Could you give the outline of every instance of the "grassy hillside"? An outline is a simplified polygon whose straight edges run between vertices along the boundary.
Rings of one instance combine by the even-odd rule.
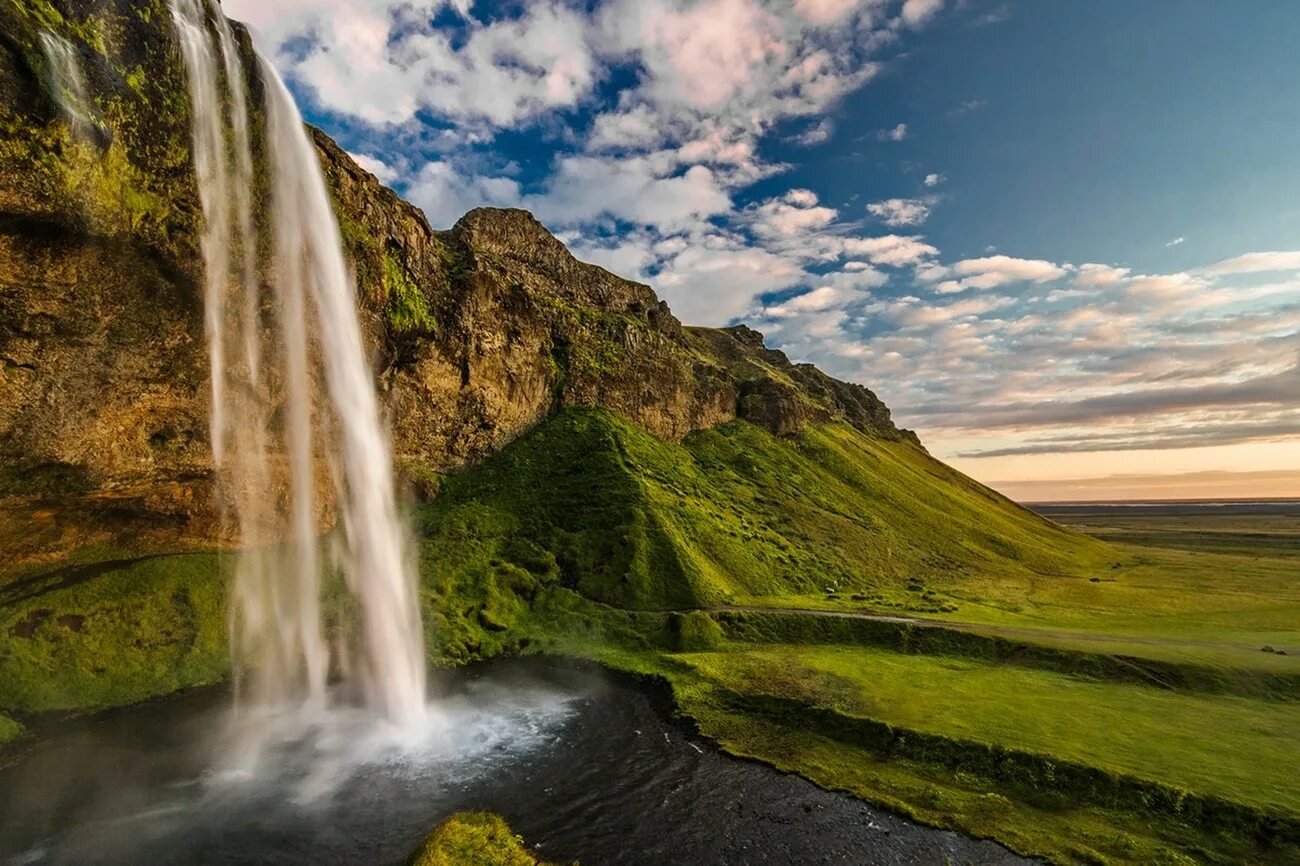
[[[924,612],[954,610],[965,580],[978,576],[1082,576],[1110,566],[1113,555],[1106,545],[1060,528],[953,471],[909,443],[874,440],[844,424],[811,427],[798,440],[784,440],[742,421],[689,435],[681,444],[666,442],[603,410],[570,410],[558,415],[475,470],[445,480],[440,497],[422,515],[431,569],[438,576],[471,581],[510,562],[543,581],[556,581],[596,601],[631,609],[682,609],[756,600],[828,598]]]

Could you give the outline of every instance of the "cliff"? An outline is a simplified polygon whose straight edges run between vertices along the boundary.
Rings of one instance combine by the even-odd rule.
[[[213,498],[207,433],[208,365],[203,331],[199,209],[189,144],[189,107],[179,55],[165,2],[8,0],[0,6],[0,509],[0,570],[90,544],[144,548],[224,541]],[[888,409],[867,389],[836,380],[764,347],[760,336],[744,327],[716,330],[683,327],[651,289],[579,261],[528,212],[474,209],[448,231],[434,231],[421,212],[378,183],[322,132],[313,131],[357,281],[358,299],[399,465],[415,481],[475,465],[563,406],[601,406],[669,440],[740,417],[787,437],[811,424],[841,419],[881,439],[917,441],[891,422]],[[81,81],[69,86],[50,47],[50,35],[69,48]],[[255,105],[261,94],[246,32],[239,31]],[[261,160],[260,122],[254,122],[255,159]]]

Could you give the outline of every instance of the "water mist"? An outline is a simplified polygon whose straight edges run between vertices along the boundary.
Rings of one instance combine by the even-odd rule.
[[[332,698],[326,683],[332,669],[347,671],[352,700],[371,717],[406,726],[422,717],[425,705],[425,660],[416,581],[396,503],[392,461],[358,320],[354,287],[341,252],[341,241],[316,151],[290,94],[273,67],[259,56],[256,72],[264,92],[266,176],[253,172],[247,77],[239,42],[217,3],[212,0],[169,0],[189,82],[194,157],[204,224],[201,244],[205,265],[205,322],[211,365],[211,443],[220,489],[242,546],[231,594],[231,641],[238,710],[261,717],[327,710]],[[340,569],[347,589],[351,634],[327,643],[321,603],[322,577]],[[263,224],[274,233],[268,261],[259,261],[255,232],[254,189],[270,193]],[[319,528],[331,501],[319,493],[333,489],[339,526],[328,549]]]

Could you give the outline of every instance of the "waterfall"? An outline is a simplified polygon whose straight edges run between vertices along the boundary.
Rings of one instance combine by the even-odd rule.
[[[47,31],[42,31],[39,35],[43,53],[48,67],[48,88],[71,126],[75,136],[85,138],[95,126],[91,115],[79,59],[75,48],[68,40]]]
[[[266,177],[254,177],[246,77],[237,39],[215,0],[169,0],[189,82],[194,155],[204,226],[200,244],[205,262],[205,322],[211,369],[211,442],[219,482],[242,544],[231,593],[231,642],[238,706],[268,713],[304,707],[324,709],[329,705],[330,644],[336,646],[335,670],[349,670],[351,692],[372,715],[403,725],[421,718],[425,705],[425,660],[416,581],[396,503],[391,453],[363,343],[354,290],[318,157],[293,99],[274,68],[259,56],[257,69],[264,90]],[[322,576],[334,565],[341,570],[355,616],[354,634],[326,643],[321,600]],[[270,194],[265,223],[274,233],[270,261],[259,263],[254,224],[254,185],[260,181]],[[335,545],[327,549],[317,527],[326,503],[319,496],[319,482],[332,483],[339,521]],[[274,311],[274,325],[266,325],[261,311],[268,302]]]

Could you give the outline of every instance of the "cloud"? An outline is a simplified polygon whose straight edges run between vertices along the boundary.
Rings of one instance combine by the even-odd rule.
[[[948,112],[949,116],[959,116],[979,110],[987,106],[987,101],[982,99],[973,99],[964,101]]]
[[[808,147],[822,143],[830,139],[833,131],[833,126],[828,120],[824,119],[810,126],[792,139],[797,145]]]
[[[807,277],[804,271],[786,259],[758,248],[745,246],[725,237],[713,236],[694,243],[667,260],[652,280],[652,284],[680,319],[686,323],[715,326],[725,324],[748,310],[755,296],[796,285]]]
[[[1172,239],[1165,243],[1165,247],[1172,247],[1183,244],[1186,240],[1184,236],[1179,236]]]
[[[455,42],[444,32],[414,23],[410,5],[392,0],[362,0],[354,4],[331,0],[315,3],[299,0],[273,4],[248,0],[227,0],[227,14],[247,21],[270,40],[280,66],[287,67],[290,77],[308,86],[324,108],[374,124],[398,124],[411,120],[421,108],[454,120],[484,122],[500,128],[557,108],[575,105],[589,94],[597,78],[597,64],[589,38],[589,23],[581,14],[558,2],[529,3],[523,15],[473,27],[463,43]],[[281,53],[292,42],[293,53]],[[444,5],[431,3],[430,12]]]
[[[1300,251],[1270,251],[1249,253],[1215,263],[1200,269],[1203,273],[1214,276],[1241,274],[1286,270],[1300,270]]]
[[[859,0],[795,0],[794,7],[796,12],[814,24],[823,25],[833,23],[842,19],[857,8],[860,4]]]
[[[1086,263],[1079,267],[1074,282],[1076,286],[1087,287],[1099,287],[1116,285],[1125,279],[1130,273],[1130,269],[1095,263]]]
[[[1062,277],[1066,272],[1066,268],[1048,261],[1015,258],[1004,255],[996,255],[982,258],[961,260],[950,267],[950,272],[963,279],[946,281],[935,287],[938,293],[951,293],[963,291],[970,288],[989,289],[1013,282],[1046,282]]]
[[[908,137],[908,127],[906,123],[899,123],[894,128],[879,130],[876,134],[876,138],[881,141],[888,141],[897,142],[902,141]]]
[[[927,258],[939,254],[937,248],[924,242],[922,238],[915,236],[890,235],[872,237],[846,238],[842,245],[842,250],[845,255],[866,258],[873,264],[895,267],[901,267],[915,264]]]
[[[936,173],[929,173],[924,178],[923,183],[925,187],[930,188],[936,187],[943,183],[946,179],[943,175]]]
[[[838,215],[835,209],[817,205],[817,197],[810,190],[796,189],[790,191],[780,198],[767,200],[752,208],[749,213],[750,228],[758,237],[769,239],[792,239],[829,226]]]
[[[1161,474],[1119,474],[1096,478],[1047,479],[1039,481],[1019,481],[993,482],[992,486],[1019,501],[1035,502],[1058,501],[1118,501],[1148,499],[1164,500],[1191,499],[1238,499],[1261,497],[1293,497],[1300,494],[1300,470],[1230,471],[1210,471]]]
[[[804,312],[818,312],[832,308],[843,302],[842,293],[834,287],[828,286],[822,286],[776,305],[766,308],[766,314],[780,318]]]
[[[918,27],[925,23],[940,11],[944,4],[944,0],[905,0],[899,16],[908,27]]]
[[[546,221],[561,224],[583,223],[609,217],[666,231],[687,227],[711,216],[731,211],[731,201],[712,169],[696,164],[680,173],[674,173],[664,160],[651,157],[610,158],[587,156],[570,156],[560,160],[542,193],[523,197],[520,203]]]
[[[379,158],[364,154],[349,152],[349,156],[362,168],[375,176],[381,183],[390,184],[397,180],[400,176],[398,171]]]
[[[406,187],[406,197],[424,211],[431,224],[436,227],[449,227],[467,211],[478,206],[518,206],[522,199],[520,187],[514,179],[503,177],[480,177],[468,176],[457,171],[447,162],[435,162],[426,163],[415,178]]]
[[[912,199],[894,198],[868,204],[867,209],[869,213],[891,227],[913,226],[923,224],[930,215],[930,207],[926,202],[920,199]]]

